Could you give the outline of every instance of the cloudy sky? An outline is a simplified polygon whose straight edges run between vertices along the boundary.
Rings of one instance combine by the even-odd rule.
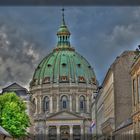
[[[57,40],[56,33],[61,23],[61,7],[31,7],[0,7],[0,88],[4,87],[14,82],[18,82],[24,86],[28,87],[29,82],[31,79],[35,68],[42,59],[44,57],[56,46]],[[109,67],[116,57],[126,50],[134,50],[140,42],[140,7],[97,7],[66,7],[65,15],[65,19],[71,33],[71,43],[74,48],[90,62],[95,71],[97,78],[101,84],[106,73]]]

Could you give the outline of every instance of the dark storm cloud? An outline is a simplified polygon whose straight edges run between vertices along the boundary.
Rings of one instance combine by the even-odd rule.
[[[25,40],[23,35],[18,31],[18,29],[12,27],[5,24],[1,24],[0,27],[0,79],[1,77],[0,83],[0,87],[1,87],[16,81],[24,85],[28,85],[27,84],[31,78],[33,73],[33,71],[40,58],[40,54],[41,55],[39,47],[35,41],[31,40]]]

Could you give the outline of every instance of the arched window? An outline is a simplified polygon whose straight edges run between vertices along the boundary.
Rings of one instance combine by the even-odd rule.
[[[68,107],[68,100],[67,96],[63,95],[65,96],[62,96],[61,101],[61,108],[63,109],[67,109]]]
[[[46,96],[44,99],[44,108],[43,106],[44,110],[45,111],[49,111],[49,97]]]
[[[80,110],[81,112],[85,112],[86,107],[85,98],[84,96],[80,96]]]
[[[33,111],[35,114],[36,110],[36,102],[35,97],[32,102],[33,104]]]

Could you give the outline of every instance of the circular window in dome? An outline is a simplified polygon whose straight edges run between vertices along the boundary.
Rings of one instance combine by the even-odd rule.
[[[46,66],[50,67],[53,65],[49,64]]]
[[[66,65],[66,63],[62,63],[62,66],[65,67]]]
[[[40,69],[42,67],[38,66],[37,69]]]
[[[80,69],[81,65],[81,64],[77,64],[77,65]]]

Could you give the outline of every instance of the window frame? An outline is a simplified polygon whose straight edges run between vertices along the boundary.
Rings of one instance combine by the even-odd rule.
[[[50,110],[50,100],[48,96],[45,96],[43,100],[43,106],[44,112],[49,112]],[[47,106],[48,106],[48,107],[47,108]]]

